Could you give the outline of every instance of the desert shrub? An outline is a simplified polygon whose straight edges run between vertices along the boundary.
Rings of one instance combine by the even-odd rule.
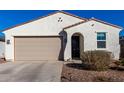
[[[82,62],[86,64],[88,68],[88,69],[93,70],[101,71],[106,70],[110,67],[109,66],[111,58],[111,53],[107,51],[96,50],[94,51],[88,51],[84,52],[81,54],[81,58]]]

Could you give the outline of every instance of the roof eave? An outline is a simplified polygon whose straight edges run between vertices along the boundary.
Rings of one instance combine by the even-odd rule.
[[[84,20],[88,20],[88,19],[77,16],[67,12],[61,10],[57,10],[59,11],[56,11],[47,15],[36,18],[29,21],[18,24],[7,28],[3,30],[0,31],[3,32],[10,29],[23,25],[37,20],[44,18],[57,13],[62,13],[73,17],[86,21]]]
[[[93,20],[99,22],[113,27],[118,28],[122,30],[124,29],[123,27],[112,24],[101,20],[97,19],[93,17],[90,19],[89,20],[89,21]]]

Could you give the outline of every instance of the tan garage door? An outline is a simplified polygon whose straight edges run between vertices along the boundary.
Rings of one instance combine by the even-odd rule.
[[[32,60],[30,61],[37,60],[61,60],[63,59],[63,55],[62,50],[63,52],[62,43],[62,37],[56,37],[58,36],[51,37],[45,36],[47,37],[14,37],[15,43],[15,60],[18,61],[27,61],[25,60],[29,61]]]

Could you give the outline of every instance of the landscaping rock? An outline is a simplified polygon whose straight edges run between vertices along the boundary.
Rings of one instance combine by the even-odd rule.
[[[72,68],[70,65],[70,67],[66,64],[64,64],[62,73],[61,80],[63,82],[124,82],[124,70],[108,69],[110,70],[104,71],[95,71],[84,69],[79,68],[75,66],[75,67],[73,66]]]

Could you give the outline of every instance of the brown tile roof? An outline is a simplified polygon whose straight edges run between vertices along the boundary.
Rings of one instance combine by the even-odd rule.
[[[84,20],[88,20],[85,18],[83,18],[73,14],[60,10],[56,12],[62,13],[73,17],[74,17]]]
[[[88,21],[82,21],[77,23],[76,23],[63,28],[63,29],[67,29],[73,27],[81,24],[86,22]]]
[[[63,28],[66,29],[79,25],[83,23],[85,23],[92,20],[102,23],[108,25],[121,29],[124,29],[122,27],[109,23],[95,18],[91,18],[91,19],[80,22],[77,23]]]
[[[118,26],[104,21],[94,18],[90,18],[92,19],[89,19],[89,21],[92,20],[102,23],[108,25],[118,28],[123,29],[123,27]]]
[[[59,10],[59,11],[54,12],[49,14],[45,16],[42,16],[38,18],[31,20],[30,21],[19,24],[18,24],[14,26],[9,27],[3,30],[1,30],[1,32],[14,28],[28,23],[39,20],[40,19],[53,15],[57,13],[62,13],[76,18],[84,20],[88,20],[84,18],[82,18],[80,17],[66,12],[64,11]]]
[[[31,20],[30,21],[19,24],[15,25],[16,26],[9,27],[3,30],[1,30],[1,32],[14,28],[28,23],[41,19],[55,14],[58,13],[62,13],[76,18],[82,19],[84,21],[79,22],[69,26],[68,26],[63,29],[67,29],[80,24],[87,22],[91,20],[93,20],[104,24],[112,26],[117,28],[124,29],[122,27],[115,25],[102,21],[98,19],[92,18],[88,20],[88,19],[77,16],[73,14],[71,14],[67,12],[59,10],[60,11],[57,11],[53,13],[47,14],[49,15],[44,16]]]

